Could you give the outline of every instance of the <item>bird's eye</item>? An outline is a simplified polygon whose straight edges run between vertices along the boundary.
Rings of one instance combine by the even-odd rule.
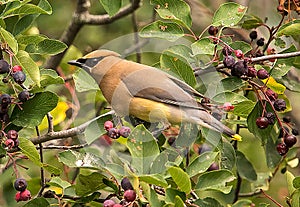
[[[91,58],[85,59],[85,65],[91,68],[95,66],[100,61],[104,58],[102,55],[101,57]]]

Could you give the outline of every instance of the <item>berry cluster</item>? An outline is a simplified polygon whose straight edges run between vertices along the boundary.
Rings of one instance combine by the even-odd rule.
[[[4,145],[9,149],[13,149],[11,148],[17,147],[19,146],[18,133],[16,130],[10,130],[5,134],[4,134],[6,138],[5,143],[4,141]]]
[[[14,183],[14,188],[18,191],[15,196],[15,199],[17,202],[22,201],[27,201],[31,199],[31,194],[29,190],[27,189],[25,188],[27,188],[27,184],[26,180],[22,178],[18,178]]]
[[[118,128],[114,127],[114,125],[112,121],[106,121],[104,124],[104,128],[107,132],[107,134],[110,138],[115,139],[119,138],[121,136],[125,138],[127,138],[129,135],[131,131],[131,129],[130,128],[125,126],[121,126],[121,128]]]
[[[104,207],[118,207],[131,206],[130,203],[133,203],[136,199],[136,193],[133,188],[133,187],[130,182],[128,178],[127,177],[123,178],[121,182],[121,186],[125,192],[124,191],[123,198],[120,203],[116,203],[114,200],[110,199],[105,200],[103,204]]]

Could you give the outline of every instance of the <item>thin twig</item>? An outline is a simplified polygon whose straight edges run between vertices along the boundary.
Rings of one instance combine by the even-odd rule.
[[[45,179],[44,170],[42,166],[40,169],[41,185],[41,187],[37,195],[37,197],[41,197],[44,189],[45,187]],[[40,162],[43,163],[43,147],[42,143],[39,143],[39,148],[40,158]],[[36,131],[38,138],[40,137],[40,133],[37,125],[36,127]]]
[[[279,207],[284,207],[282,205],[275,200],[270,196],[267,194],[261,189],[260,188],[260,192],[263,193],[264,196],[270,200]]]

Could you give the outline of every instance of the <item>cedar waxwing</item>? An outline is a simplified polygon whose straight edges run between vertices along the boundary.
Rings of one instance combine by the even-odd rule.
[[[213,117],[194,97],[205,97],[184,82],[156,68],[126,60],[122,59],[118,53],[107,50],[96,50],[77,60],[68,62],[69,64],[77,66],[87,71],[96,80],[104,96],[115,111],[117,115],[121,116],[130,115],[149,122],[161,122],[175,124],[183,122],[188,122],[198,124],[202,126],[225,134],[236,140],[240,140],[240,136],[236,134],[229,128]]]

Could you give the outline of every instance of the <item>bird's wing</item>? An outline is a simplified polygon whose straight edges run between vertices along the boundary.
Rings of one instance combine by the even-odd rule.
[[[191,87],[182,81],[166,73],[155,68],[149,67],[144,67],[144,68],[125,75],[121,79],[126,86],[129,92],[135,97],[140,97],[145,98],[156,101],[166,103],[183,107],[194,108],[204,110],[204,108],[195,100],[194,95],[202,97],[203,96]]]

